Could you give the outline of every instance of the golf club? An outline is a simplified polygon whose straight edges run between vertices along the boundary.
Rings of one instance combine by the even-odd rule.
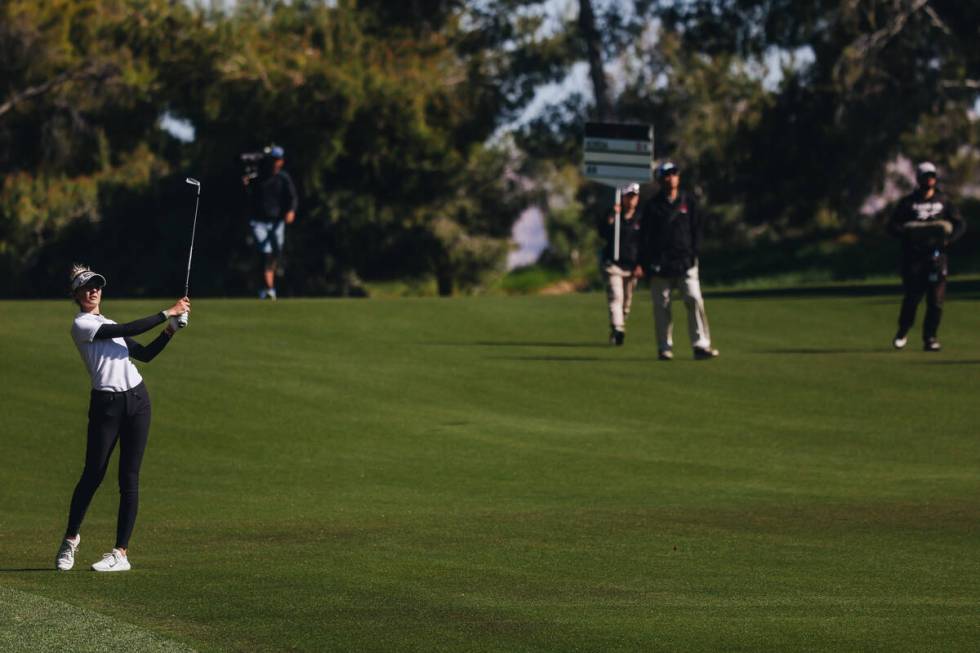
[[[184,297],[189,296],[189,282],[191,270],[195,235],[201,189],[201,183],[196,179],[187,177],[184,182],[197,188],[195,207],[190,244],[186,275]],[[185,312],[178,317],[177,323],[179,328],[183,328],[187,326],[188,322],[188,314]]]

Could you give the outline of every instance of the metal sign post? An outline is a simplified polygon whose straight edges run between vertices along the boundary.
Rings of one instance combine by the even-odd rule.
[[[583,171],[587,179],[616,188],[616,206],[614,236],[614,259],[619,259],[621,221],[620,214],[621,186],[629,182],[646,183],[652,179],[653,132],[651,125],[641,124],[607,123],[587,122],[585,128]]]
[[[622,194],[621,187],[617,185],[615,192],[615,206],[614,229],[614,261],[618,261],[620,253],[621,210],[621,204]]]

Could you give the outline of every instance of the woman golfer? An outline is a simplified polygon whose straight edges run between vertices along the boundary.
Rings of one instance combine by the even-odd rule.
[[[87,509],[107,470],[109,459],[118,439],[120,446],[118,478],[120,494],[115,547],[91,567],[101,572],[125,571],[131,568],[127,555],[127,548],[137,515],[139,470],[148,438],[151,414],[150,398],[140,375],[130,358],[148,363],[165,347],[175,332],[176,316],[190,311],[190,300],[185,296],[173,306],[156,314],[124,324],[118,324],[100,314],[102,288],[107,284],[104,277],[84,266],[74,265],[71,274],[71,293],[80,310],[73,322],[71,334],[91,378],[92,389],[88,414],[87,446],[84,469],[72,496],[65,538],[57,554],[56,569],[66,571],[72,569],[80,540],[79,530]],[[164,322],[169,322],[164,331],[147,346],[130,339]]]

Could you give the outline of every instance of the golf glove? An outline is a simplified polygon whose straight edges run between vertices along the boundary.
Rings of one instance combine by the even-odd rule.
[[[178,316],[173,316],[169,318],[169,325],[175,332],[187,326],[188,322],[188,314],[182,314]]]

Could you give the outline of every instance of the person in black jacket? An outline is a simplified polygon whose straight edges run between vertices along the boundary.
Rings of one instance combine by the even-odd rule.
[[[657,176],[661,183],[661,191],[645,205],[641,219],[641,258],[650,275],[654,309],[654,316],[660,360],[673,359],[671,296],[672,289],[680,289],[688,314],[688,330],[695,360],[716,358],[720,352],[712,348],[708,323],[700,287],[698,261],[702,240],[703,228],[701,216],[694,198],[680,189],[680,171],[673,162],[667,161],[657,168]]]
[[[942,313],[948,270],[946,248],[964,234],[966,226],[955,207],[938,187],[936,168],[931,162],[922,162],[916,168],[918,188],[900,201],[888,224],[888,231],[902,240],[901,270],[904,292],[904,296],[899,315],[897,332],[893,339],[895,349],[903,349],[907,343],[907,336],[913,324],[919,302],[925,296],[927,305],[922,334],[924,351],[936,352],[942,350],[937,335]]]
[[[250,192],[250,224],[256,245],[265,260],[263,275],[264,286],[260,293],[260,298],[276,300],[275,280],[285,237],[285,225],[291,224],[295,219],[298,201],[296,190],[290,175],[284,170],[284,149],[278,146],[267,147],[266,157],[261,163],[258,175],[254,178],[243,176],[243,181]]]
[[[611,213],[599,220],[598,228],[600,236],[605,244],[602,251],[602,268],[606,284],[610,325],[610,343],[621,347],[625,341],[625,324],[629,314],[633,295],[637,282],[642,273],[642,268],[638,268],[640,242],[639,187],[638,183],[629,183],[621,189],[622,205],[614,207],[614,211],[621,211],[619,252],[617,257],[615,250],[615,213]]]

